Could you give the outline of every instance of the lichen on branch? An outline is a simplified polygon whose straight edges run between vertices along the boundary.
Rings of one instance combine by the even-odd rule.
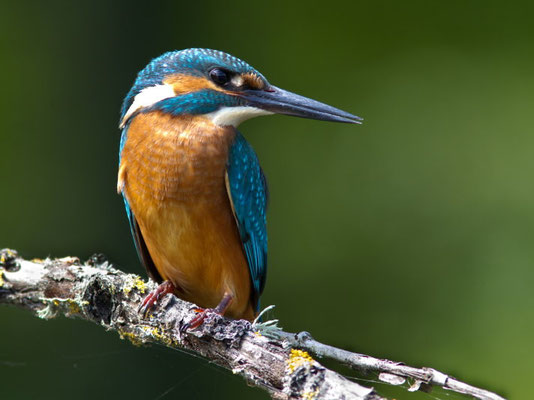
[[[128,274],[114,268],[101,256],[94,256],[84,264],[74,257],[30,261],[19,257],[16,251],[5,249],[0,251],[0,303],[18,306],[31,311],[38,317],[47,319],[62,315],[89,320],[115,332],[135,345],[155,343],[196,353],[242,377],[251,385],[263,388],[275,399],[348,399],[377,400],[382,399],[372,388],[364,387],[321,365],[313,356],[333,359],[361,371],[379,372],[378,378],[385,383],[400,385],[411,380],[410,391],[436,386],[484,400],[503,400],[501,396],[467,384],[431,368],[415,368],[396,362],[350,352],[317,342],[307,333],[292,334],[275,328],[271,325],[252,324],[244,320],[231,320],[215,314],[208,314],[203,324],[197,329],[183,332],[179,329],[194,317],[194,305],[170,295],[165,296],[147,317],[140,316],[137,309],[143,297],[157,286],[152,281],[146,282],[136,275]]]

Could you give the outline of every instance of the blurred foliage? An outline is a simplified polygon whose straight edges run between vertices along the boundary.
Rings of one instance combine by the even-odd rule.
[[[348,126],[279,116],[254,119],[240,127],[257,151],[270,182],[271,202],[269,215],[270,269],[262,305],[277,304],[276,316],[288,331],[308,330],[319,340],[360,352],[437,368],[515,399],[530,397],[533,368],[534,203],[532,111],[534,107],[534,7],[531,2],[465,1],[330,1],[321,5],[311,2],[179,2],[74,2],[4,1],[0,3],[0,115],[1,247],[13,247],[27,257],[76,255],[87,259],[93,252],[104,252],[118,267],[143,274],[132,245],[121,198],[115,193],[119,107],[137,72],[152,58],[167,50],[194,47],[218,48],[244,59],[264,73],[273,84],[339,107],[366,118],[363,126]],[[100,328],[81,321],[61,320],[41,321],[18,309],[1,307],[0,376],[2,399],[89,399],[100,397],[139,399],[268,398],[262,391],[246,387],[242,380],[202,360],[163,348],[136,348]],[[396,399],[429,399],[443,395],[412,394],[397,390]],[[392,394],[386,386],[370,382],[383,393]]]

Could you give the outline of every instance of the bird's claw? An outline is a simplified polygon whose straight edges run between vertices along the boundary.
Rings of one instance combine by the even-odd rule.
[[[144,318],[148,313],[157,303],[164,296],[169,293],[173,293],[175,289],[174,285],[169,281],[165,281],[160,284],[157,288],[149,293],[144,299],[140,305],[138,309],[138,314],[139,312]]]
[[[199,327],[204,321],[206,317],[209,313],[213,313],[221,315],[216,309],[208,308],[204,309],[199,307],[192,310],[198,314],[190,321],[184,324],[180,328],[180,333],[184,333],[189,330],[193,330]]]
[[[154,299],[154,293],[150,292],[143,300],[139,306],[137,310],[137,312],[141,314],[144,318],[146,316],[149,310],[153,307],[156,302]]]
[[[221,316],[225,313],[229,306],[232,302],[234,298],[231,293],[225,293],[223,297],[219,303],[215,308],[208,308],[204,309],[199,307],[193,309],[197,314],[192,320],[185,324],[180,328],[180,332],[183,333],[190,329],[195,329],[199,327],[203,322],[208,314],[213,313]]]

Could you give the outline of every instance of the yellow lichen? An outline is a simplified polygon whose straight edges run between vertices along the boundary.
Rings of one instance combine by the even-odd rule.
[[[317,390],[311,392],[305,392],[301,394],[302,398],[306,400],[312,400],[316,397],[319,392],[318,388]]]
[[[157,327],[147,326],[149,325],[144,325],[140,327],[142,331],[146,332],[153,338],[169,346],[173,345],[175,344],[171,338],[161,329]],[[143,338],[142,334],[137,335],[137,334],[130,332],[126,332],[119,329],[119,334],[123,340],[125,338],[137,345],[141,345],[147,340]]]
[[[315,361],[306,351],[295,349],[291,349],[289,357],[287,361],[287,367],[291,375],[296,369],[302,366],[306,366],[307,365],[311,366]]]
[[[156,327],[144,326],[141,328],[146,332],[150,333],[154,338],[162,340],[165,339],[165,338],[160,329]]]
[[[120,336],[121,339],[128,339],[133,345],[137,346],[141,346],[143,343],[143,341],[137,336],[133,333],[120,330],[118,332]]]
[[[137,289],[143,295],[146,291],[146,284],[139,276],[135,275],[130,275],[128,279],[129,279],[125,284],[123,290],[125,294],[129,294],[133,289]]]
[[[90,303],[87,301],[78,300],[67,298],[46,298],[40,300],[47,306],[42,309],[37,311],[37,315],[41,318],[46,319],[52,318],[56,316],[58,312],[62,312],[69,316],[77,314],[82,314],[82,307]]]
[[[315,399],[315,398],[319,393],[319,389],[318,389],[311,392],[305,392],[301,394],[301,397],[305,400],[311,400]]]
[[[0,264],[5,264],[7,260],[6,257],[7,255],[8,259],[16,258],[16,252],[15,254],[12,250],[6,249],[4,249],[1,254],[0,259]]]
[[[82,309],[81,307],[89,304],[89,302],[87,301],[78,301],[80,302],[70,299],[66,299],[66,303],[68,306],[68,314],[80,314],[82,313]]]
[[[167,335],[165,335],[163,331],[157,327],[143,326],[142,329],[146,332],[147,332],[154,338],[168,345],[172,345],[173,343],[172,339]]]

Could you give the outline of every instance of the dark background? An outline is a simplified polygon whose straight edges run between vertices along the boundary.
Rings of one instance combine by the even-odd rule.
[[[262,305],[277,304],[275,315],[287,331],[309,330],[318,340],[368,354],[436,368],[518,400],[531,394],[534,319],[533,315],[534,203],[532,111],[534,106],[534,6],[530,3],[490,1],[330,1],[326,3],[274,1],[260,3],[203,1],[189,2],[62,2],[0,2],[0,210],[0,247],[16,248],[24,257],[88,256],[103,251],[118,268],[145,275],[135,255],[121,199],[116,193],[119,107],[136,74],[152,58],[168,50],[205,46],[226,51],[256,66],[273,84],[350,111],[365,118],[364,126],[350,126],[280,116],[256,118],[240,127],[256,150],[271,184],[269,274]],[[5,399],[70,399],[117,398],[140,399],[268,398],[262,391],[247,387],[241,379],[200,359],[159,347],[138,348],[88,322],[63,319],[42,321],[21,310],[2,306],[0,310],[0,394]],[[457,398],[448,394],[412,394],[394,391],[397,399]],[[385,395],[393,393],[380,383],[369,382]]]

